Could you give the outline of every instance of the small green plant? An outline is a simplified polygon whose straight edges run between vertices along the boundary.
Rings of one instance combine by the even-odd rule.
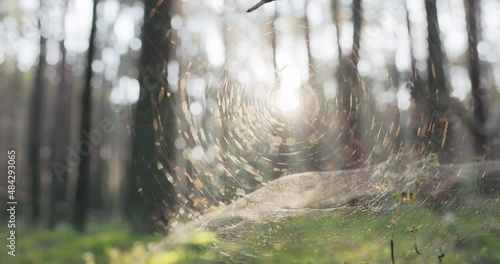
[[[435,153],[431,153],[424,157],[424,158],[422,162],[423,168],[429,168],[436,167],[440,166],[440,163],[438,155]]]

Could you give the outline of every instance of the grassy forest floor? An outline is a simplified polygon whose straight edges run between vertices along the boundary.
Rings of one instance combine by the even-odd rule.
[[[238,236],[218,236],[205,232],[197,233],[186,243],[161,247],[149,257],[149,263],[363,263],[391,263],[391,237],[393,233],[394,257],[396,263],[498,263],[500,259],[500,206],[497,200],[476,201],[469,202],[468,206],[456,211],[442,214],[430,209],[409,204],[398,213],[396,227],[391,225],[392,215],[385,213],[362,212],[354,213],[323,212],[311,217],[291,217],[263,223],[256,223],[243,227],[247,231],[239,232]]]
[[[7,256],[8,247],[0,251],[0,263],[39,264],[98,264],[102,263],[119,264],[145,263],[149,264],[248,263],[424,263],[474,263],[489,264],[500,263],[500,197],[497,192],[489,195],[477,193],[475,177],[487,171],[498,173],[498,163],[481,163],[481,166],[441,167],[437,164],[427,171],[410,170],[410,172],[388,174],[383,169],[364,169],[322,174],[315,172],[281,178],[225,207],[201,217],[204,221],[194,221],[175,227],[169,235],[165,233],[146,236],[133,234],[125,222],[114,219],[90,220],[86,234],[80,234],[68,226],[61,225],[52,230],[34,228],[20,223],[16,228],[16,257]],[[375,183],[383,183],[379,179],[392,182],[396,186],[380,195],[363,197],[371,192]],[[445,199],[427,199],[433,195],[432,191],[424,192],[426,185],[434,188],[449,186],[436,195]],[[363,199],[375,199],[382,209],[363,206]],[[420,191],[412,195],[410,191],[418,178]],[[326,203],[316,204],[318,198],[338,198]],[[0,236],[6,238],[8,230],[4,224],[0,229]],[[422,175],[436,175],[432,171],[443,173],[441,178],[422,177]],[[347,176],[355,174],[362,180],[350,182]],[[340,203],[341,207],[326,206]],[[300,202],[298,207],[291,207],[296,202]],[[447,179],[459,179],[459,181],[447,181]]]
[[[143,244],[154,241],[158,241],[165,236],[155,235],[137,235],[133,234],[127,224],[122,221],[114,220],[105,222],[105,221],[90,220],[88,231],[83,235],[75,231],[70,227],[65,225],[61,225],[52,230],[44,229],[35,229],[22,224],[16,228],[16,256],[14,257],[7,255],[7,248],[2,249],[0,253],[0,263],[29,264],[41,264],[106,263],[111,262],[113,254],[121,250],[130,250],[134,245]],[[2,227],[0,230],[1,237],[7,237],[6,228]],[[145,253],[146,249],[141,253]]]
[[[93,220],[86,235],[81,235],[62,225],[54,230],[31,230],[27,228],[18,228],[19,234],[16,257],[11,258],[6,255],[6,250],[2,250],[0,257],[2,263],[87,263],[112,263],[116,264],[139,263],[337,263],[391,263],[391,250],[390,241],[393,233],[394,255],[395,263],[497,263],[500,259],[500,210],[499,200],[483,198],[466,201],[463,207],[452,212],[444,213],[414,204],[404,204],[396,217],[396,226],[390,225],[395,214],[368,212],[335,212],[322,211],[312,216],[294,216],[258,223],[250,223],[240,226],[236,236],[216,234],[206,231],[197,232],[180,243],[173,243],[160,235],[152,236],[141,236],[133,235],[125,223],[112,223],[100,224]]]

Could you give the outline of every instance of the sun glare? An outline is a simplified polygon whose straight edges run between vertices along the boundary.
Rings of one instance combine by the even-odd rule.
[[[277,96],[277,105],[280,110],[285,113],[293,112],[299,108],[300,102],[298,95],[296,91],[284,90],[282,89],[278,91]]]

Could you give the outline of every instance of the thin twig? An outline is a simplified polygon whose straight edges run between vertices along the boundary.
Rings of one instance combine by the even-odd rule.
[[[247,10],[247,13],[251,12],[257,9],[261,6],[265,4],[276,0],[262,0],[255,5]]]

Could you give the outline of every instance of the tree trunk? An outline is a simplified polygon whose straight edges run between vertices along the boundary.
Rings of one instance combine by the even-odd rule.
[[[479,7],[481,2],[477,0],[465,0],[465,6],[467,29],[469,48],[469,77],[471,82],[472,94],[472,101],[473,117],[474,123],[484,126],[489,122],[497,122],[493,119],[491,119],[489,111],[489,103],[488,93],[481,83],[481,70],[477,47],[478,41],[478,24],[476,18],[481,18]],[[494,134],[487,131],[474,131],[473,129],[476,149],[476,155],[482,156],[486,159],[495,159],[497,155],[493,149],[495,149],[494,144],[490,144],[494,141]],[[489,173],[477,178],[477,184],[480,192],[484,194],[498,194],[500,191],[500,173]]]
[[[450,94],[446,86],[443,58],[443,54],[441,46],[440,31],[437,14],[436,0],[425,0],[428,37],[428,51],[429,51],[427,63],[429,91],[427,98],[429,103],[430,111],[427,117],[427,126],[425,135],[427,142],[424,141],[427,146],[431,146],[425,150],[435,153],[439,153],[440,162],[453,162],[453,145],[451,141],[453,137],[448,128],[448,118],[445,114],[449,108],[450,98]]]
[[[477,47],[478,41],[478,25],[475,17],[480,17],[477,7],[480,3],[480,1],[474,0],[465,0],[465,7],[467,27],[468,42],[469,46],[468,52],[469,70],[469,76],[471,83],[472,94],[473,98],[472,101],[473,117],[477,123],[484,124],[488,119],[488,101],[487,94],[484,88],[481,84],[480,77],[480,65]],[[478,155],[482,155],[486,154],[488,136],[480,133],[475,133],[476,151]]]
[[[38,21],[40,34],[40,40],[39,45],[40,49],[38,66],[35,77],[34,90],[31,99],[31,108],[29,130],[29,150],[30,172],[32,180],[31,189],[31,197],[32,211],[31,220],[33,224],[38,224],[40,220],[40,216],[41,212],[40,208],[41,188],[41,160],[39,154],[41,143],[41,134],[42,128],[41,123],[43,116],[43,103],[45,98],[44,89],[44,73],[47,65],[45,60],[46,44],[46,39],[41,35],[42,27],[40,17]],[[43,1],[40,1],[40,9],[43,10]]]
[[[99,0],[94,0],[93,2],[91,31],[89,38],[89,46],[87,52],[87,64],[85,78],[85,84],[83,90],[81,102],[81,117],[80,140],[78,143],[77,150],[80,157],[79,171],[76,190],[76,194],[74,220],[74,224],[76,229],[81,232],[85,231],[88,206],[89,202],[89,192],[90,162],[92,146],[90,141],[87,137],[87,133],[91,132],[92,94],[92,86],[91,82],[93,75],[91,65],[93,60],[95,49],[94,40],[95,42],[97,13],[96,8]]]
[[[175,158],[175,148],[173,144],[176,132],[175,118],[171,101],[174,96],[164,96],[163,100],[159,100],[159,94],[162,89],[168,89],[165,73],[170,51],[170,13],[171,1],[165,1],[145,0],[145,8],[143,28],[141,34],[142,44],[140,84],[141,94],[134,113],[134,136],[132,159],[132,172],[129,176],[126,186],[125,207],[125,213],[135,232],[152,232],[160,225],[165,225],[172,216],[171,212],[175,200],[173,186],[166,178],[167,173],[175,177],[171,163]],[[159,154],[167,161],[166,168],[158,168]],[[159,122],[161,122],[165,131],[159,130]],[[161,142],[158,131],[163,133]],[[157,119],[161,114],[162,120]],[[165,154],[160,151],[167,151]]]
[[[284,175],[287,164],[286,154],[288,150],[286,145],[280,142],[276,150],[271,157],[272,157],[269,170],[270,175],[269,179],[273,180],[279,178]],[[279,17],[278,7],[277,2],[274,2],[275,13],[271,20],[270,27],[269,29],[271,33],[270,35],[269,33],[272,50],[272,58],[274,70],[276,81],[279,79],[278,72],[277,55],[276,57],[277,49],[277,30],[275,26],[275,22]],[[272,136],[276,138],[280,138],[282,141],[286,139],[287,135],[286,131],[279,131],[275,129],[271,129]]]
[[[71,91],[72,87],[66,80],[65,57],[65,53],[64,49],[60,68],[61,80],[54,114],[55,122],[55,127],[53,128],[52,143],[52,147],[53,153],[52,158],[52,164],[56,163],[65,164],[66,152],[66,147],[70,145],[70,137],[71,129],[69,125],[71,122]],[[66,191],[68,176],[68,170],[66,169],[57,170],[52,168],[51,198],[50,205],[49,227],[54,227],[63,215],[61,210],[63,205],[66,203]]]
[[[433,110],[443,112],[447,110],[450,97],[449,93],[446,87],[445,78],[443,59],[443,53],[441,47],[440,31],[437,14],[436,0],[426,0],[425,5],[427,17],[428,43],[428,47],[429,53],[427,65],[429,84],[429,98],[432,105],[431,107]]]
[[[66,152],[66,147],[70,146],[71,128],[71,102],[73,85],[67,79],[66,50],[62,41],[58,44],[62,54],[60,65],[60,80],[55,110],[53,115],[55,120],[53,129],[52,140],[52,164],[58,163],[65,164]],[[49,219],[49,227],[53,229],[59,221],[63,220],[67,206],[67,193],[68,171],[66,166],[61,170],[51,168],[52,175],[51,184],[50,212]],[[62,10],[65,14],[66,9]],[[62,28],[64,29],[64,20]]]
[[[361,0],[353,0],[352,6],[353,14],[353,41],[351,53],[351,60],[357,72],[357,67],[359,59],[360,39],[361,32],[362,16],[362,5]]]
[[[337,78],[339,85],[339,103],[343,114],[342,121],[347,124],[342,126],[340,141],[344,150],[342,154],[341,168],[346,169],[350,169],[359,166],[366,160],[367,156],[365,152],[364,141],[362,138],[360,129],[364,122],[369,120],[363,120],[361,111],[361,102],[366,100],[362,88],[357,66],[359,59],[360,40],[362,21],[362,4],[361,0],[353,0],[352,5],[353,16],[352,20],[353,26],[353,39],[350,56],[343,56],[340,44],[340,22],[338,6],[338,1],[334,1],[334,11],[335,15],[334,19],[337,25],[337,42],[339,53],[339,64]]]
[[[411,88],[411,94],[412,98],[416,101],[420,100],[422,95],[422,88],[421,79],[419,74],[416,68],[416,60],[414,54],[414,47],[412,39],[411,24],[410,18],[409,11],[406,4],[406,1],[403,1],[403,2],[405,9],[406,15],[406,19],[408,34],[410,41],[410,63],[411,79],[410,79],[412,83]]]

